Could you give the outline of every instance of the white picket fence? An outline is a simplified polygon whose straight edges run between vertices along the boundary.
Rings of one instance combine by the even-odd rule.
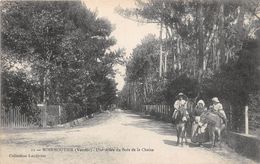
[[[39,127],[41,124],[41,127],[45,127],[59,124],[60,122],[60,120],[62,108],[60,105],[48,105],[47,107],[45,106],[39,106],[38,108],[40,109],[41,113],[37,116],[36,116],[38,120],[37,125],[36,124],[29,121],[28,117],[24,114],[21,113],[21,108],[19,107],[13,108],[6,111],[3,109],[0,110],[0,127],[3,128],[22,128]]]
[[[143,111],[141,112],[147,112],[151,113],[153,110],[155,113],[159,113],[166,116],[170,116],[172,114],[171,107],[172,106],[166,105],[144,105],[142,109]]]
[[[0,127],[5,128],[21,128],[34,127],[35,125],[29,121],[28,117],[24,114],[21,113],[21,109],[18,107],[17,107],[13,109],[8,110],[10,111],[0,110]]]

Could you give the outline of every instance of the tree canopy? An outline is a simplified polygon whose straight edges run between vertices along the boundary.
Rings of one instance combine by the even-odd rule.
[[[34,98],[37,103],[57,104],[66,103],[70,100],[83,106],[86,106],[94,112],[98,109],[99,105],[109,105],[116,99],[116,84],[114,80],[115,73],[113,69],[114,65],[121,61],[122,50],[112,50],[111,48],[117,41],[110,35],[113,30],[111,23],[106,19],[98,17],[96,13],[89,10],[84,4],[79,1],[44,1],[40,2],[16,1],[2,2],[1,12],[2,18],[1,39],[3,56],[2,57],[7,63],[2,71],[7,71],[10,76],[3,76],[4,80],[8,80],[13,76],[17,76],[18,79],[23,77],[30,80],[38,87],[37,94]],[[30,69],[23,72],[27,75],[14,73],[10,71],[16,65],[24,65],[25,62]],[[11,83],[4,83],[3,88],[7,87],[11,87],[16,89],[22,87]],[[8,102],[4,100],[3,104],[7,106]],[[34,87],[28,82],[29,87]],[[24,92],[24,96],[30,93]],[[6,94],[6,89],[2,94]],[[13,93],[18,95],[18,92]]]
[[[230,107],[227,103],[233,106],[236,114],[233,119],[243,121],[242,114],[244,106],[250,103],[254,98],[254,105],[257,98],[257,94],[259,90],[259,33],[260,21],[259,17],[260,5],[259,1],[251,0],[247,2],[241,1],[227,1],[223,0],[215,1],[180,1],[158,0],[136,0],[136,8],[130,8],[126,9],[119,7],[115,10],[122,16],[138,22],[147,23],[155,23],[161,26],[159,39],[155,37],[148,42],[143,42],[134,49],[131,59],[127,65],[127,69],[126,84],[121,93],[123,104],[130,106],[134,106],[134,109],[140,108],[139,104],[172,104],[178,92],[184,92],[193,102],[203,98],[209,106],[211,98],[217,96],[223,101],[226,110]],[[256,105],[250,107],[256,110]]]

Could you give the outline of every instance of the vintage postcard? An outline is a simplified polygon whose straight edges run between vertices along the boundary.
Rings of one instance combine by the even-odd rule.
[[[1,20],[1,43],[0,156],[0,164],[153,164],[255,164],[260,163],[260,0],[82,0],[64,0],[44,1],[4,0],[0,2]]]

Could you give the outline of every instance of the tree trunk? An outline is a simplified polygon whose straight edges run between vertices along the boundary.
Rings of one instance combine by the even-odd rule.
[[[48,98],[48,94],[49,95],[47,91],[48,89],[48,83],[49,69],[47,69],[45,75],[44,74],[43,85],[43,102],[44,104],[47,103]]]
[[[173,55],[173,59],[171,65],[172,63],[172,69],[174,73],[176,69],[176,63],[175,65],[176,61],[176,56],[174,48],[175,43],[174,40],[173,36],[171,35],[171,45],[170,43],[171,47],[171,54]],[[173,28],[174,27],[170,28],[171,32],[171,34],[175,33],[174,32]]]
[[[176,62],[175,61],[177,69],[179,72],[182,68],[181,61],[182,47],[182,41],[181,36],[178,36],[177,41],[177,49]]]
[[[160,26],[160,37],[159,35],[160,39],[160,52],[159,56],[160,54],[159,59],[159,77],[162,77],[162,66],[163,62],[162,57],[162,27],[163,25],[161,21]]]
[[[202,2],[199,2],[199,9],[198,14],[199,24],[198,31],[199,35],[198,40],[198,61],[197,65],[198,75],[198,79],[199,83],[200,83],[203,71],[204,55],[203,37],[203,7]]]
[[[212,65],[215,65],[213,64],[214,62],[214,53],[215,55],[214,50],[214,45],[215,39],[214,39],[217,35],[217,24],[216,26],[215,22],[211,33],[209,37],[209,38],[205,44],[206,44],[204,53],[205,55],[204,54],[203,70],[204,71],[208,68],[210,67],[208,63],[209,63],[210,57],[212,60]],[[214,23],[215,21],[216,23],[216,19],[214,19]]]
[[[144,100],[143,103],[146,103],[147,101],[147,80],[148,79],[144,78],[143,89],[144,98],[142,99]]]
[[[220,65],[225,63],[226,58],[225,53],[225,44],[224,33],[225,35],[224,30],[224,23],[225,19],[224,14],[224,3],[220,3],[219,16],[219,54],[218,54],[219,56],[218,61],[219,59],[218,66],[218,70],[220,66]]]
[[[167,45],[168,41],[168,31],[166,26],[166,34],[165,41],[166,39],[165,50],[165,54],[164,67],[164,72],[166,75],[167,69],[167,64],[168,50],[168,43]]]
[[[241,34],[241,38],[244,39],[245,35],[245,32],[243,26],[244,28],[244,21],[245,17],[244,19],[245,11],[245,10],[243,6],[242,5],[238,7],[239,12],[237,20],[237,27],[239,34],[240,36]]]

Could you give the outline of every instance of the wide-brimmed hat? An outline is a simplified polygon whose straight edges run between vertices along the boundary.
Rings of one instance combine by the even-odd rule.
[[[187,98],[187,96],[181,92],[175,97],[178,98],[180,97]]]
[[[218,102],[220,102],[218,98],[217,97],[213,97],[212,100],[214,102],[220,103]]]

